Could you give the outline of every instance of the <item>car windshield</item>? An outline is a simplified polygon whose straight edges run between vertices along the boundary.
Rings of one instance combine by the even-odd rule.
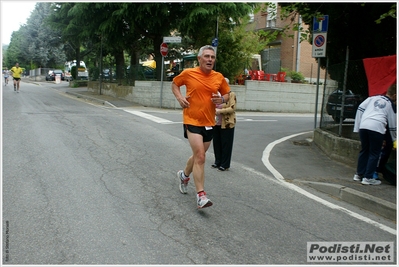
[[[338,94],[342,94],[343,93],[342,89],[338,89],[332,93]],[[353,95],[353,92],[350,90],[346,90],[345,94],[348,95]]]

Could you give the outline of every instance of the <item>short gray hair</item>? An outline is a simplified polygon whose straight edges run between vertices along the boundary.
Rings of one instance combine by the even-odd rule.
[[[202,46],[199,51],[198,54],[198,56],[202,56],[204,50],[211,50],[215,52],[215,50],[213,46],[209,45],[204,45],[206,46]]]

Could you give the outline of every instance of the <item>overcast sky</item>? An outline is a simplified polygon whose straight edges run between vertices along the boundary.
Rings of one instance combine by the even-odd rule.
[[[11,37],[13,31],[18,31],[21,25],[26,24],[27,20],[30,16],[31,13],[34,9],[36,1],[20,1],[16,0],[12,1],[7,1],[1,0],[1,44],[9,44]]]

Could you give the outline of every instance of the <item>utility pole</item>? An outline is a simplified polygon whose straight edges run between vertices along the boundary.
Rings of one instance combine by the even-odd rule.
[[[99,74],[100,84],[100,91],[99,93],[101,96],[102,92],[102,82],[103,70],[102,63],[103,59],[102,50],[103,43],[102,38],[102,34],[101,36],[100,39],[101,37],[100,44],[101,42],[100,51],[100,70]]]
[[[215,51],[215,55],[217,54],[218,38],[218,17],[217,15],[216,26],[216,32],[215,37],[212,41],[212,46],[214,47]],[[216,72],[216,61],[215,59],[214,69]]]

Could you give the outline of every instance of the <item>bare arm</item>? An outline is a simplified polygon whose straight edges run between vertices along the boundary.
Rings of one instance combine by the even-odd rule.
[[[190,104],[188,100],[189,96],[184,97],[181,93],[179,85],[178,87],[173,81],[172,83],[172,91],[177,100],[181,106],[183,108],[187,108],[191,105]]]

